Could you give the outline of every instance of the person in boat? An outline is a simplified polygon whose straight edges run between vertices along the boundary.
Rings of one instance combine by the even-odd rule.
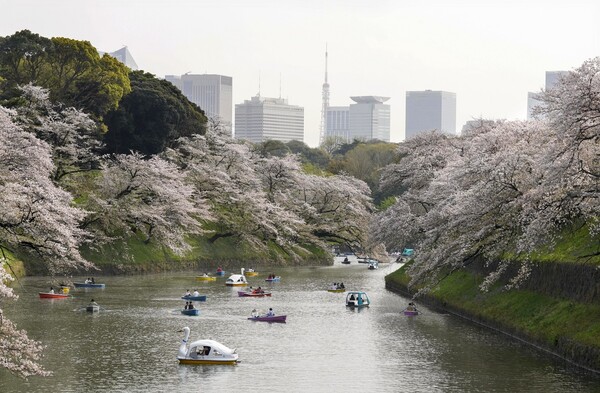
[[[203,277],[208,277],[208,276],[207,272],[204,272],[202,276]]]
[[[54,289],[51,285],[49,292],[50,294],[54,294],[55,292],[54,293]]]
[[[413,302],[409,302],[407,307],[406,310],[409,311],[416,311],[416,308]]]
[[[260,285],[257,289],[257,293],[261,294],[265,292],[264,291],[261,287]]]
[[[90,278],[85,278],[87,279],[83,282],[86,284],[92,283],[91,282]]]
[[[200,295],[197,289],[195,289],[192,295],[192,296],[196,297]]]
[[[349,298],[349,304],[357,305],[355,304],[357,304],[357,300],[355,296],[353,295],[355,294],[351,294]]]
[[[259,314],[257,310],[255,309],[253,309],[251,313],[251,317],[255,318],[259,316]]]
[[[90,304],[89,302],[88,306],[98,306],[98,303],[94,301],[96,300],[92,299],[91,298]]]
[[[188,308],[189,310],[193,310],[194,308],[192,300],[191,302],[190,300]]]
[[[275,314],[272,308],[269,308],[269,310],[266,315],[267,317],[271,317],[275,316]]]
[[[249,272],[254,272],[254,269],[253,268],[249,268],[248,271]]]
[[[342,281],[339,285],[339,289],[345,289],[345,287]]]
[[[220,267],[218,267],[217,270],[217,272],[221,272],[224,270]]]
[[[185,295],[183,295],[187,297],[191,296],[191,293],[189,289],[187,289]]]
[[[90,283],[92,284],[95,284],[95,280],[92,276],[91,279]]]
[[[345,257],[344,260],[344,262],[348,262],[349,261],[348,257]]]

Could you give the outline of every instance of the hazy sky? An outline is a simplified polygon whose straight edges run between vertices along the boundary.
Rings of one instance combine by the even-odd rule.
[[[89,41],[101,51],[113,51],[127,45],[139,67],[160,77],[167,74],[212,73],[233,76],[233,105],[257,94],[261,75],[261,96],[278,97],[281,82],[282,97],[305,108],[305,142],[312,146],[318,145],[325,44],[329,47],[330,105],[348,105],[354,95],[391,96],[391,140],[404,140],[405,92],[411,90],[443,90],[457,93],[457,131],[470,118],[526,119],[527,91],[538,91],[543,87],[546,70],[570,70],[579,66],[586,60],[600,55],[600,0],[469,1],[433,0],[221,0],[213,1],[191,0],[0,0],[0,35],[5,36],[26,28],[45,37],[61,36]]]

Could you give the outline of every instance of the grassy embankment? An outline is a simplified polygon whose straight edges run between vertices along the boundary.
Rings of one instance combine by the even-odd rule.
[[[600,305],[597,301],[591,302],[580,302],[564,297],[551,296],[534,288],[523,289],[503,290],[503,283],[499,283],[486,294],[478,290],[484,275],[470,270],[461,270],[450,275],[433,288],[423,301],[520,338],[586,368],[600,372]],[[600,266],[600,256],[590,256],[598,251],[598,245],[591,242],[587,230],[583,229],[563,237],[552,252],[546,253],[541,252],[531,257],[536,264],[569,264],[575,269],[582,264]],[[407,275],[407,264],[395,272],[386,277],[386,287],[392,290],[414,293],[417,288],[410,290],[407,287],[411,278]],[[577,290],[580,282],[574,281],[567,284]],[[557,275],[547,280],[561,280],[561,276]],[[555,284],[566,285],[564,281]],[[547,281],[546,286],[554,284]]]
[[[194,269],[211,272],[218,266],[231,270],[236,270],[242,267],[254,267],[308,265],[326,265],[332,263],[331,255],[325,251],[313,246],[297,247],[293,248],[296,256],[292,256],[273,242],[267,242],[265,247],[261,252],[235,237],[224,237],[212,242],[206,237],[198,237],[190,238],[189,242],[192,247],[191,251],[182,256],[178,256],[169,250],[152,242],[144,242],[140,237],[130,237],[125,241],[114,241],[95,250],[83,249],[82,255],[100,269],[99,274],[112,274],[145,273]],[[19,268],[19,275],[27,274],[32,275],[47,275],[48,271],[42,262],[23,258],[24,263],[20,262],[18,258],[10,257],[11,265]]]

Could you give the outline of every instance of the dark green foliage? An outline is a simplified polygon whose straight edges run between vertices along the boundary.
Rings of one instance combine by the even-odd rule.
[[[299,154],[302,162],[306,164],[310,163],[321,169],[327,168],[329,161],[329,157],[323,149],[319,148],[311,148],[304,143],[300,141],[292,140],[294,141],[287,142],[286,145],[290,151],[294,154]]]
[[[268,157],[272,156],[283,157],[290,153],[290,149],[286,145],[285,143],[277,140],[266,140],[266,141],[256,144],[254,150],[258,154],[263,157]]]
[[[117,107],[119,100],[130,91],[127,67],[109,55],[101,57],[96,49],[90,42],[58,37],[50,39],[42,37],[27,30],[24,30],[0,39],[0,82],[3,78],[0,94],[3,104],[18,105],[19,92],[16,87],[31,83],[49,90],[51,99],[56,102],[83,110],[99,119],[108,111]]]
[[[181,137],[196,134],[204,134],[207,120],[202,110],[190,101],[173,85],[167,81],[158,79],[151,74],[141,71],[131,71],[129,75],[132,91],[122,99],[118,108],[108,113],[105,118],[105,122],[108,127],[105,142],[109,153],[128,153],[132,151],[137,151],[143,154],[155,154],[163,151],[166,147],[173,146],[175,140]]]

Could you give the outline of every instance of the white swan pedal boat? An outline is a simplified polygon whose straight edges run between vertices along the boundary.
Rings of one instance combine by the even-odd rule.
[[[185,327],[179,332],[184,332],[185,336],[182,342],[178,352],[177,358],[180,364],[189,364],[193,365],[202,364],[235,364],[238,360],[238,355],[235,349],[231,349],[216,341],[207,339],[197,340],[188,345],[188,341],[190,333],[190,327]]]

